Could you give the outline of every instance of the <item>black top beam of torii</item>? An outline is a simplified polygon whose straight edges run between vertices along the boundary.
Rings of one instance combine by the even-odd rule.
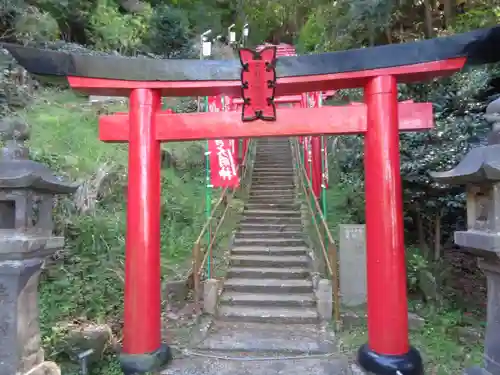
[[[336,52],[278,58],[276,66],[277,78],[309,76],[353,72],[395,67],[458,58],[466,58],[466,64],[473,65],[492,63],[500,61],[500,26],[482,29],[466,33],[415,42],[395,44]],[[16,60],[32,74],[54,78],[64,78],[68,76],[135,81],[227,81],[240,80],[241,65],[238,60],[155,59],[109,56],[82,55],[75,53],[39,49],[12,44],[2,44]]]

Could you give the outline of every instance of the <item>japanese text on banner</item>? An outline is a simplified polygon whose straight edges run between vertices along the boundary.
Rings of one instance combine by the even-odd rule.
[[[239,184],[239,179],[237,167],[234,158],[229,140],[214,140],[209,142],[209,146],[211,170],[211,184],[215,187],[237,187]]]
[[[208,140],[208,151],[210,156],[211,184],[214,187],[237,187],[239,183],[238,169],[235,158],[235,153],[234,140],[224,139],[226,140]],[[220,96],[213,96],[208,98],[208,112],[219,112],[231,110],[232,102],[228,96],[224,98],[224,105]]]

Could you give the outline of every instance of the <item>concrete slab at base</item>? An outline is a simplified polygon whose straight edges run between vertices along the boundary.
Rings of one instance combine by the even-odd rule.
[[[226,360],[222,358],[209,358],[201,356],[193,356],[173,361],[169,368],[160,373],[163,375],[285,375],[303,375],[307,374],[322,375],[351,375],[352,373],[347,360],[343,358],[330,357],[322,359],[315,358],[307,359],[268,360],[250,361],[247,356],[240,360]]]
[[[494,375],[482,368],[477,366],[475,366],[465,370],[463,373],[463,375]]]
[[[241,352],[252,353],[272,352],[275,354],[324,354],[334,352],[336,348],[335,342],[320,331],[317,325],[311,324],[298,325],[245,323],[234,323],[216,322],[211,328],[209,334],[200,344],[196,346],[196,350],[213,351]]]

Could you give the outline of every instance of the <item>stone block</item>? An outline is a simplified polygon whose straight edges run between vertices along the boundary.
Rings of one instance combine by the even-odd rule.
[[[322,279],[318,282],[318,286],[316,292],[318,313],[321,319],[325,321],[330,321],[332,318],[332,309],[333,305],[332,290],[333,292],[331,281],[327,279]]]
[[[67,332],[62,349],[69,357],[75,361],[78,361],[78,355],[88,350],[92,350],[92,353],[86,357],[88,365],[98,362],[102,357],[106,349],[111,346],[113,336],[111,328],[105,324],[88,324],[83,324],[85,325],[74,324],[70,324],[60,327]]]
[[[342,329],[347,331],[352,329],[363,325],[366,324],[367,318],[366,314],[367,313],[348,310],[341,312]]]
[[[33,368],[29,371],[22,375],[61,375],[61,371],[59,367],[56,363],[46,361],[48,362],[44,362]]]
[[[215,279],[210,279],[205,281],[204,286],[203,293],[203,304],[204,312],[215,316],[216,311],[218,295],[218,281]]]
[[[6,261],[0,262],[0,344],[0,374],[23,374],[42,363],[44,358],[39,329],[38,293],[37,295],[38,280],[42,265],[42,259],[30,259],[21,261]]]
[[[409,312],[408,315],[408,322],[409,330],[416,331],[417,331],[423,328],[425,324],[425,319],[415,313]]]
[[[342,305],[350,307],[360,306],[365,304],[367,300],[366,258],[366,250],[365,225],[351,224],[340,225],[339,257],[340,273],[340,291],[342,298]]]

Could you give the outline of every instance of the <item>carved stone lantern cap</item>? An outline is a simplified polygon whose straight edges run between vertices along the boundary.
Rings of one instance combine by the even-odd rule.
[[[26,147],[24,147],[24,141],[29,138],[29,130],[26,124],[21,120],[16,118],[0,119],[0,138],[2,142],[2,153],[0,156],[0,189],[28,189],[44,193],[61,194],[68,194],[72,193],[77,189],[78,185],[67,183],[60,178],[54,175],[52,171],[46,166],[42,164],[28,159],[29,154]]]
[[[457,185],[491,183],[500,181],[500,98],[488,104],[486,111],[485,119],[492,124],[492,129],[488,137],[488,146],[473,148],[469,152],[456,167],[448,171],[440,172],[430,172],[430,176],[436,181],[441,183]]]
[[[487,182],[495,182],[500,181],[500,145],[489,145],[491,146],[473,148],[469,152],[456,167],[448,171],[440,172],[430,172],[430,176],[436,181],[441,183],[457,185],[472,184],[481,184]]]

